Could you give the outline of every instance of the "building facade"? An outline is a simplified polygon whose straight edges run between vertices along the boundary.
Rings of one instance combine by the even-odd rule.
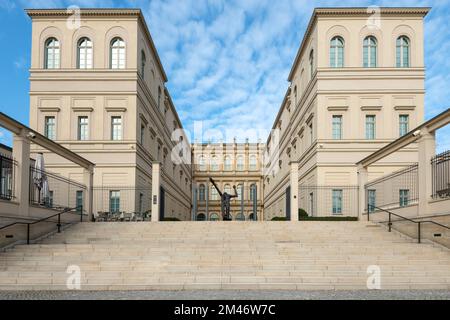
[[[315,9],[289,75],[290,85],[273,126],[278,136],[275,140],[273,133],[268,139],[267,174],[264,178],[264,211],[266,220],[276,216],[289,216],[299,209],[303,209],[311,216],[356,216],[358,211],[357,162],[408,132],[423,122],[425,85],[424,46],[423,20],[429,8],[382,8],[378,11],[364,8],[328,8]],[[369,181],[418,162],[417,144],[413,144],[372,166],[369,171]]]
[[[190,154],[188,139],[181,130],[182,125],[165,84],[168,80],[143,16],[140,10],[116,9],[81,9],[79,25],[75,27],[71,24],[72,16],[65,10],[27,10],[32,20],[32,57],[30,75],[30,127],[95,163],[93,203],[94,212],[152,212],[152,219],[168,217],[189,220],[191,215],[191,195],[192,175],[191,166],[179,161],[180,156]],[[73,180],[81,180],[82,172],[63,159],[35,146],[32,152],[43,152],[49,170]]]
[[[220,198],[219,194],[208,178],[212,178],[216,183],[221,192],[226,192],[229,194],[235,195],[233,188],[235,185],[238,197],[231,200],[231,213],[233,220],[243,221],[250,220],[263,220],[263,208],[262,173],[261,175],[263,154],[265,148],[264,144],[258,143],[230,143],[226,144],[214,143],[208,144],[192,144],[192,151],[194,163],[193,182],[194,180],[193,204],[196,220],[203,220],[213,221],[222,220]],[[254,214],[256,210],[256,218]]]
[[[253,220],[255,211],[257,220],[270,220],[275,217],[297,215],[298,209],[302,209],[312,216],[357,216],[359,204],[357,162],[418,126],[424,119],[425,72],[423,20],[429,8],[382,8],[378,10],[363,8],[321,8],[314,11],[288,78],[290,84],[276,118],[267,143],[196,144],[190,145],[165,84],[168,80],[141,11],[132,9],[82,9],[78,27],[70,25],[71,15],[65,10],[27,10],[33,25],[32,60],[30,74],[30,127],[95,163],[94,184],[94,212],[115,211],[152,213],[152,219],[175,218],[182,220],[221,220],[220,199],[208,178],[213,178],[223,192],[233,193],[233,184],[238,188],[239,198],[232,200],[232,215],[234,220]],[[418,162],[417,144],[413,144],[370,167],[368,174],[370,181]],[[44,152],[48,169],[74,181],[82,181],[83,172],[65,160],[34,146],[33,153]]]

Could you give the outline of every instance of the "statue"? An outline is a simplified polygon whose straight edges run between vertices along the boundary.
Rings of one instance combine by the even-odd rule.
[[[238,197],[236,187],[234,184],[233,188],[235,192],[235,195],[231,195],[226,192],[222,193],[219,189],[215,182],[211,177],[210,180],[213,185],[217,191],[221,198],[221,206],[222,216],[224,221],[231,221],[232,219],[231,215],[230,214],[230,202],[232,198],[234,198]]]

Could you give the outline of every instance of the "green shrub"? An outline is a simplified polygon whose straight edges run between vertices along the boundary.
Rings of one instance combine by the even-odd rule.
[[[161,221],[172,221],[170,222],[177,221],[181,221],[180,219],[172,217],[166,217]]]
[[[270,221],[287,221],[287,218],[285,217],[275,217]]]
[[[298,213],[299,219],[303,218],[304,217],[308,217],[308,214],[304,209],[300,208],[299,210],[298,208]]]
[[[358,221],[358,218],[356,217],[299,217],[299,220],[302,221]]]

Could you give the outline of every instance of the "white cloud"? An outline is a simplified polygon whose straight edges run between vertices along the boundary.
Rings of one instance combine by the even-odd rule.
[[[159,53],[169,78],[168,87],[185,127],[191,130],[194,120],[204,120],[206,128],[232,129],[236,131],[253,128],[270,130],[288,86],[287,77],[314,7],[339,6],[361,6],[374,4],[371,0],[321,0],[317,1],[297,0],[151,0],[106,1],[94,0],[33,0],[29,1],[19,0],[23,7],[64,7],[74,4],[84,7],[132,6],[142,8]],[[450,6],[447,0],[401,0],[393,1],[384,0],[375,2],[381,6],[432,6],[433,10],[426,19],[425,28],[427,80],[426,111],[427,119],[443,111],[450,100],[450,61],[447,56],[450,49]]]
[[[0,1],[0,9],[6,10],[7,11],[11,11],[16,8],[16,4],[13,1],[9,0],[4,0]]]

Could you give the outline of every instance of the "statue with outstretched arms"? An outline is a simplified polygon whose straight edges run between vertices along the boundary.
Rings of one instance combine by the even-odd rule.
[[[221,206],[222,216],[224,221],[231,221],[232,219],[231,215],[230,214],[230,207],[231,199],[234,198],[238,197],[238,196],[235,184],[233,187],[235,194],[235,195],[228,194],[227,192],[222,193],[215,182],[211,177],[210,181],[213,185],[217,191],[221,198]]]

